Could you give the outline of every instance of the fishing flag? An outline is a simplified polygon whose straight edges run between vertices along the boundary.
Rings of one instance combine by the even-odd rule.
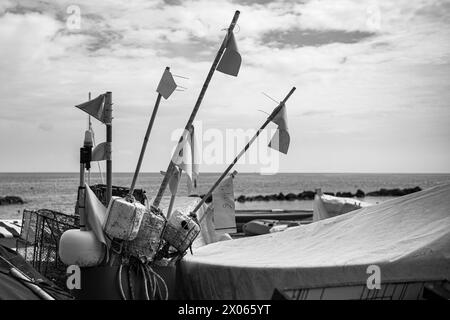
[[[169,180],[169,188],[172,195],[176,195],[180,178],[181,177],[181,173],[177,166],[175,166],[175,169],[172,175]]]
[[[197,184],[199,172],[198,164],[197,159],[198,159],[197,142],[195,136],[194,127],[192,124],[189,131],[185,130],[182,137],[180,142],[177,147],[174,153],[172,160],[178,167],[186,173],[187,177],[187,182],[188,194],[190,195],[197,192]]]
[[[98,120],[106,124],[108,120],[107,118],[106,120],[105,107],[105,94],[101,94],[97,98],[75,106],[78,108],[84,111]]]
[[[235,38],[232,32],[227,43],[225,52],[222,56],[217,68],[217,70],[223,73],[234,76],[238,75],[241,63],[241,56],[238,50]]]
[[[231,233],[236,233],[235,205],[233,185],[233,176],[229,176],[223,180],[212,194],[212,202],[214,210],[214,221],[215,229],[218,234]]]
[[[160,81],[156,91],[162,95],[165,99],[168,99],[173,92],[177,88],[177,84],[176,84],[170,71],[166,68]]]
[[[273,122],[278,125],[277,130],[273,136],[268,146],[285,154],[287,154],[290,142],[290,136],[288,130],[286,110],[284,103],[272,121]]]
[[[91,161],[98,161],[107,160],[107,144],[108,143],[104,142],[102,143],[101,143],[94,148],[92,152]]]

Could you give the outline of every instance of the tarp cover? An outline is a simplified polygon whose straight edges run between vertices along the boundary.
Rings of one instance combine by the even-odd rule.
[[[369,265],[378,265],[381,271],[381,281],[448,280],[450,276],[450,184],[436,187],[328,219],[302,226],[290,228],[283,232],[210,244],[195,250],[193,255],[188,254],[179,265],[178,283],[184,294],[184,298],[193,299],[270,299],[275,288],[305,288],[365,284],[369,276],[366,272]]]

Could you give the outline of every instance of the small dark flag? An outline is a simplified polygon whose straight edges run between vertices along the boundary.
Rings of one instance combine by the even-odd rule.
[[[241,64],[241,56],[238,50],[235,38],[232,32],[231,35],[227,42],[226,49],[218,65],[217,70],[223,73],[234,76],[238,75]]]
[[[170,71],[166,69],[163,74],[156,91],[162,95],[165,99],[168,99],[173,92],[174,92],[177,87],[177,84],[176,84]]]
[[[101,94],[96,98],[76,106],[78,108],[84,111],[98,120],[104,123],[105,123],[109,120],[107,118],[106,120],[105,109],[105,94]]]

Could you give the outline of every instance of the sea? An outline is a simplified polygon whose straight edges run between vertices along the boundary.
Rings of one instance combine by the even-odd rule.
[[[321,188],[323,192],[355,192],[360,189],[367,193],[384,188],[388,189],[399,188],[409,188],[418,186],[424,189],[437,185],[450,182],[450,174],[394,174],[390,173],[382,174],[350,173],[281,173],[273,175],[262,175],[258,173],[238,173],[234,182],[234,190],[236,198],[241,195],[251,196],[284,193],[299,193],[303,191]],[[79,173],[0,173],[0,197],[9,196],[18,196],[25,200],[25,204],[11,205],[0,205],[0,219],[20,219],[24,209],[50,209],[69,214],[73,214],[77,195],[77,190],[79,183]],[[295,201],[266,201],[236,202],[236,210],[257,209],[271,209],[312,210],[312,201],[293,200]],[[152,197],[156,194],[163,177],[160,173],[141,173],[136,187],[146,190],[147,196]],[[205,194],[220,175],[220,173],[201,173],[199,180],[199,194]],[[122,186],[130,186],[133,173],[114,173],[113,178],[113,185]],[[90,185],[105,182],[104,177],[97,173],[91,173],[87,179]],[[182,177],[178,191],[178,196],[187,196],[186,178]],[[372,203],[379,203],[390,198],[365,197],[364,201]],[[169,196],[168,189],[165,196]]]

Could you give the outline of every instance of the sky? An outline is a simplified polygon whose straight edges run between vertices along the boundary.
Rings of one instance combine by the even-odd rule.
[[[286,105],[291,143],[288,155],[279,154],[278,172],[397,172],[450,173],[450,1],[432,0],[337,0],[272,1],[266,0],[226,1],[210,0],[64,1],[22,1],[0,0],[0,172],[76,172],[79,167],[79,151],[87,125],[87,115],[73,106],[86,101],[90,91],[94,97],[107,91],[113,92],[113,169],[117,172],[133,172],[156,97],[156,88],[166,65],[175,74],[189,79],[175,78],[178,84],[187,88],[162,101],[150,138],[142,168],[143,172],[155,172],[166,168],[177,139],[175,129],[184,127],[235,10],[241,12],[234,35],[243,61],[238,78],[215,72],[197,117],[204,132],[224,133],[228,130],[256,130],[276,105],[263,92],[279,102],[294,85],[297,89]],[[226,161],[200,164],[201,172],[219,172],[226,167]],[[105,126],[93,119],[96,142],[105,141]],[[262,164],[257,162],[237,164],[237,171],[258,171]],[[262,149],[271,137],[267,134],[262,141]]]

